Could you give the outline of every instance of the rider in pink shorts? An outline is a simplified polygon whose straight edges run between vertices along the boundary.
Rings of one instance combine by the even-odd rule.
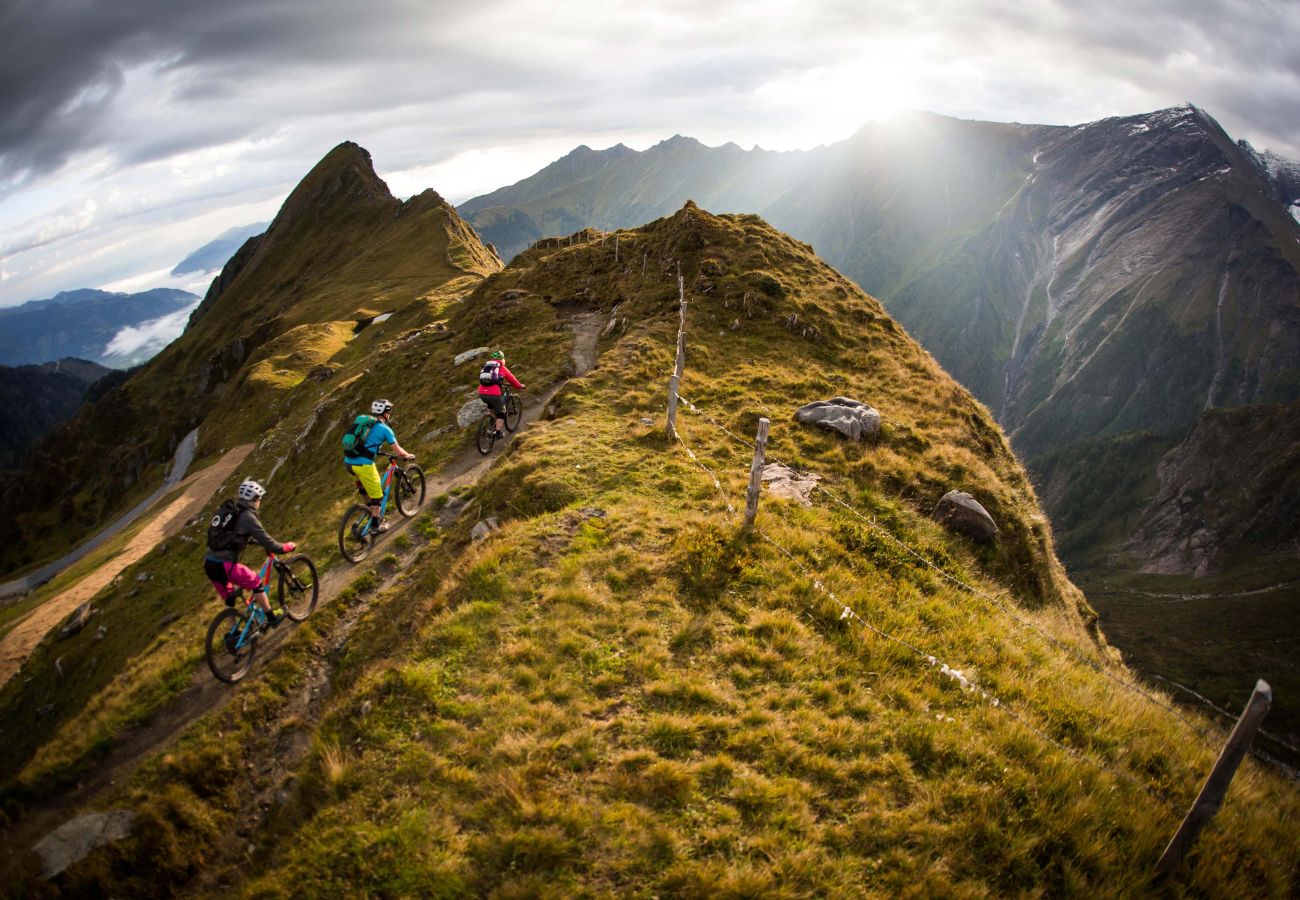
[[[290,553],[296,548],[293,542],[279,543],[268,535],[257,514],[265,489],[255,481],[246,480],[238,487],[238,502],[226,500],[212,519],[208,532],[208,547],[204,562],[205,573],[228,606],[233,606],[237,587],[252,591],[254,599],[266,613],[271,626],[278,626],[283,617],[273,613],[257,572],[242,564],[238,560],[248,542],[253,540],[272,553]]]

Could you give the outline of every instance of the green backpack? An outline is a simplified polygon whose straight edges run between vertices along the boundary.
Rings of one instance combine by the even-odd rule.
[[[375,455],[365,449],[365,443],[373,426],[378,420],[376,416],[362,414],[357,416],[352,425],[342,438],[342,445],[345,457],[361,457],[373,459]]]

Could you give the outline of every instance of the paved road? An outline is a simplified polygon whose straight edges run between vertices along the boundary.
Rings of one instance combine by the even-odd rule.
[[[194,456],[198,433],[196,428],[182,440],[175,453],[172,464],[162,485],[153,493],[89,540],[63,557],[19,578],[0,584],[0,598],[25,593],[48,581],[62,571],[120,532],[138,517],[164,494],[181,482]]]

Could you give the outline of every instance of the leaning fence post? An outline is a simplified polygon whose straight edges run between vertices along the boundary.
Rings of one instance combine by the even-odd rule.
[[[619,261],[619,244],[620,236],[616,233],[615,237],[614,256],[615,262],[618,263]]]
[[[1239,765],[1250,746],[1272,702],[1272,690],[1266,681],[1258,680],[1254,690],[1199,794],[1156,866],[1157,874],[1165,875],[1177,868],[1195,841],[1200,832],[1222,805],[1227,789]]]
[[[762,475],[765,461],[765,451],[770,423],[767,418],[759,418],[758,428],[747,495],[746,509],[742,528],[749,529],[755,520],[758,506]]]
[[[685,350],[685,327],[686,301],[684,291],[684,282],[679,273],[679,329],[674,372],[670,379],[666,430],[669,440],[675,439],[677,433],[675,425],[678,404],[678,391],[684,368]]]

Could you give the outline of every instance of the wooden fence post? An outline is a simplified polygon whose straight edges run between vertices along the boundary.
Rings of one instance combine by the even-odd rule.
[[[1250,746],[1272,702],[1272,688],[1263,680],[1258,680],[1254,690],[1199,794],[1156,866],[1157,875],[1167,875],[1178,867],[1201,831],[1222,805],[1228,787],[1239,765]]]
[[[620,237],[616,232],[615,239],[615,251],[614,258],[616,263],[620,262],[619,261],[619,243]]]
[[[686,301],[684,293],[684,282],[679,273],[679,329],[674,372],[670,379],[666,431],[670,441],[674,439],[677,433],[675,425],[678,406],[678,391],[682,374],[684,370],[685,348],[685,327]]]
[[[758,429],[748,488],[745,514],[742,528],[747,529],[751,527],[756,517],[761,487],[761,480],[765,462],[765,450],[768,437],[770,421],[766,418],[759,418]]]

